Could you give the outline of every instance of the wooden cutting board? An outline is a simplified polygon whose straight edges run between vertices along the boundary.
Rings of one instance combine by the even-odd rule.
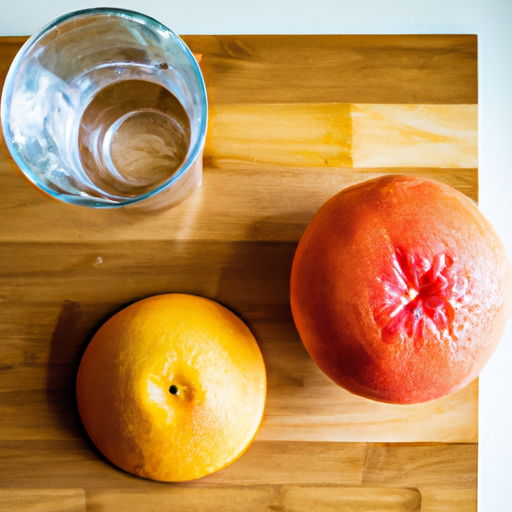
[[[33,189],[18,175],[3,143],[0,155],[0,304],[0,509],[9,510],[53,510],[62,501],[62,510],[142,511],[159,510],[315,510],[476,511],[478,385],[476,381],[458,393],[429,404],[409,406],[384,405],[353,396],[331,383],[316,367],[303,348],[291,318],[288,297],[289,273],[296,245],[309,220],[325,200],[344,187],[385,173],[407,173],[439,179],[478,200],[477,137],[477,38],[470,35],[334,36],[189,36],[184,38],[194,53],[199,53],[211,104],[203,187],[176,209],[145,215],[132,211],[91,211],[54,202]],[[150,482],[127,475],[106,462],[86,440],[75,407],[73,388],[79,357],[91,333],[112,314],[137,299],[167,291],[201,294],[227,305],[248,323],[260,345],[268,371],[268,400],[263,426],[252,447],[234,465],[196,482],[177,485]],[[25,38],[4,38],[0,40],[0,80],[4,78],[10,63]]]

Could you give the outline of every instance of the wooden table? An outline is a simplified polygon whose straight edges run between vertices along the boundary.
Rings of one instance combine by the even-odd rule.
[[[149,215],[130,211],[93,211],[52,201],[29,186],[18,176],[4,146],[0,158],[0,277],[0,510],[141,511],[276,511],[336,510],[353,511],[476,511],[478,382],[453,395],[429,404],[410,406],[385,405],[353,396],[331,383],[316,367],[303,348],[292,321],[288,300],[290,267],[298,239],[319,205],[341,188],[384,173],[410,173],[439,179],[477,200],[477,36],[413,36],[191,36],[183,38],[200,58],[210,98],[210,121],[202,188],[177,208]],[[232,466],[195,482],[177,485],[146,481],[126,474],[107,463],[85,437],[75,406],[74,381],[79,358],[92,332],[113,313],[139,298],[166,292],[201,294],[229,306],[248,323],[260,345],[268,371],[268,400],[263,426],[252,447]],[[4,78],[11,61],[25,38],[4,38],[0,40],[0,79]]]

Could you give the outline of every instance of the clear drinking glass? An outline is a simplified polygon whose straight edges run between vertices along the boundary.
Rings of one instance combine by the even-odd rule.
[[[101,8],[73,12],[51,22],[28,40],[15,58],[8,73],[2,95],[1,114],[4,137],[15,162],[34,185],[55,198],[71,204],[100,208],[131,206],[162,207],[178,203],[200,185],[202,176],[202,157],[207,125],[207,99],[204,81],[195,57],[180,38],[157,21],[139,13],[119,9]]]

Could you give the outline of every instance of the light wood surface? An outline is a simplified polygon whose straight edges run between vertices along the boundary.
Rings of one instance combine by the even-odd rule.
[[[205,150],[203,187],[175,209],[149,214],[132,211],[94,211],[63,205],[40,194],[18,175],[2,141],[0,145],[0,185],[3,191],[0,212],[0,510],[18,510],[25,498],[40,503],[38,510],[58,510],[44,503],[70,500],[69,510],[148,511],[177,507],[181,510],[321,510],[476,511],[478,382],[443,400],[416,406],[390,406],[352,396],[330,382],[316,367],[303,348],[291,318],[288,299],[289,273],[296,244],[313,214],[326,199],[344,187],[384,173],[409,173],[439,179],[478,200],[477,139],[477,43],[475,36],[189,36],[184,39],[200,58],[210,98],[209,136]],[[111,315],[134,300],[164,292],[186,292],[210,297],[228,306],[246,321],[260,344],[268,371],[268,401],[262,428],[252,447],[233,465],[200,481],[177,485],[145,481],[123,473],[106,462],[86,439],[76,412],[73,383],[80,356],[91,334]],[[1,80],[25,37],[0,39],[0,76]]]
[[[0,502],[3,508],[12,512],[86,512],[86,506],[85,493],[84,489],[0,489]]]
[[[421,505],[421,495],[417,489],[327,486],[269,485],[259,486],[212,486],[207,489],[202,489],[195,487],[177,487],[157,490],[150,493],[133,491],[95,491],[88,493],[86,502],[84,489],[0,489],[0,502],[5,509],[14,512],[79,512],[109,510],[141,510],[157,512],[164,510],[178,510],[182,512],[201,512],[212,509],[212,504],[222,503],[222,506],[214,509],[226,512],[245,510],[253,512],[308,512],[314,510],[342,510],[346,512],[373,512],[377,509],[381,512],[419,512]]]

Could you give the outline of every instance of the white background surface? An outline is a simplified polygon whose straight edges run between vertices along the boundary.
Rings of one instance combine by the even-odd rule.
[[[78,9],[101,6],[120,7],[139,11],[155,18],[179,34],[211,34],[284,33],[307,34],[333,33],[337,34],[432,33],[463,33],[478,34],[479,54],[479,106],[480,208],[498,230],[512,258],[512,0],[179,0],[111,1],[103,5],[88,1],[72,0],[0,0],[0,36],[15,35],[29,35],[57,16]],[[480,377],[479,422],[479,512],[510,512],[512,508],[512,382],[512,320],[496,352]]]

